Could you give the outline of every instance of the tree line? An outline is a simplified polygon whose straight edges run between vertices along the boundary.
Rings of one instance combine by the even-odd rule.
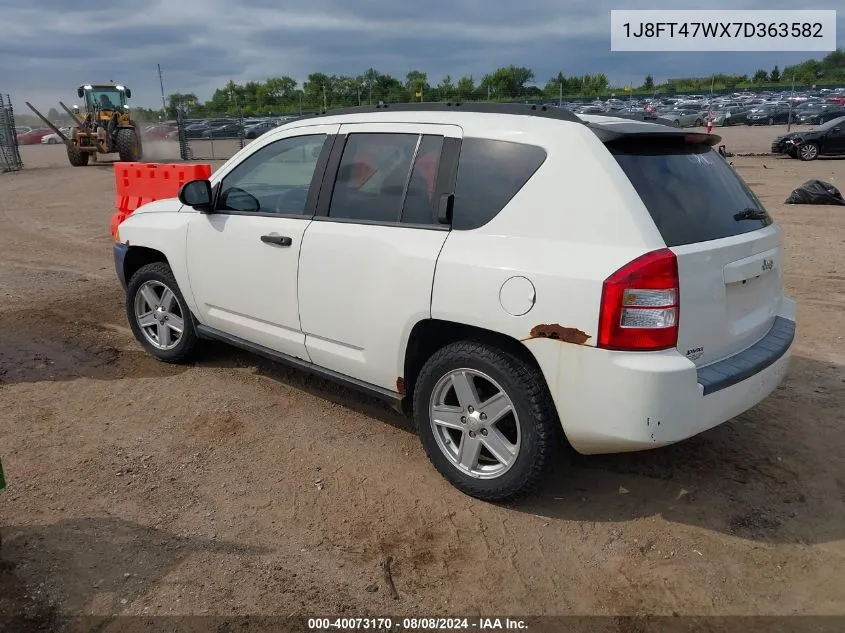
[[[231,81],[214,91],[210,99],[203,102],[193,93],[173,93],[167,99],[167,118],[175,118],[178,110],[190,117],[243,114],[243,116],[293,113],[364,104],[422,101],[495,101],[575,99],[630,95],[669,95],[677,93],[732,91],[738,89],[789,88],[794,81],[797,87],[816,85],[845,85],[845,50],[838,49],[820,60],[811,59],[781,70],[776,66],[770,71],[760,69],[751,75],[716,74],[708,77],[673,79],[657,84],[650,73],[639,86],[613,87],[605,73],[568,76],[561,71],[540,86],[531,68],[510,65],[480,77],[466,76],[456,79],[448,75],[436,83],[430,81],[426,72],[413,69],[401,79],[371,68],[359,75],[330,75],[318,72],[310,74],[302,84],[288,76],[271,77],[264,81],[250,81],[242,84]],[[162,115],[160,110],[135,108],[137,118],[155,118]]]

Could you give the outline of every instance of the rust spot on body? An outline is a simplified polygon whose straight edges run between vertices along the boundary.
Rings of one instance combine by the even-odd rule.
[[[406,391],[404,378],[400,376],[396,380],[396,391],[401,395],[406,395]]]
[[[558,324],[541,324],[532,328],[526,340],[538,338],[546,338],[579,345],[583,345],[592,337],[579,329],[575,328],[564,327]]]

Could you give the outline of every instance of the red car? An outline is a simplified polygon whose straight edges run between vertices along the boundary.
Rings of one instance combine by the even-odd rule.
[[[40,144],[42,138],[55,132],[49,128],[38,128],[25,133],[17,135],[17,141],[19,145]]]

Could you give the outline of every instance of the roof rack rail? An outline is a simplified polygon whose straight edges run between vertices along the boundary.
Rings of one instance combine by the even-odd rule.
[[[392,111],[405,112],[455,112],[459,111],[477,113],[505,114],[533,116],[580,123],[585,123],[576,114],[567,109],[542,105],[511,103],[468,102],[451,102],[403,103],[380,103],[376,105],[356,106],[322,111],[314,116],[329,116],[362,113],[370,113],[378,111],[388,112]]]

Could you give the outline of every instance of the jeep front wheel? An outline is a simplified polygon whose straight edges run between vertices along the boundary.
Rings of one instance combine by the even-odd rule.
[[[465,341],[448,345],[437,352],[424,364],[414,391],[414,415],[419,435],[430,460],[437,470],[458,489],[476,498],[491,501],[513,500],[525,495],[537,486],[550,465],[559,440],[559,424],[550,395],[540,372],[522,359],[495,347],[475,342]]]
[[[160,360],[167,362],[178,362],[186,359],[195,351],[198,341],[192,316],[170,268],[166,263],[157,262],[141,267],[132,277],[128,284],[126,300],[126,309],[131,328],[136,338],[148,353]]]

